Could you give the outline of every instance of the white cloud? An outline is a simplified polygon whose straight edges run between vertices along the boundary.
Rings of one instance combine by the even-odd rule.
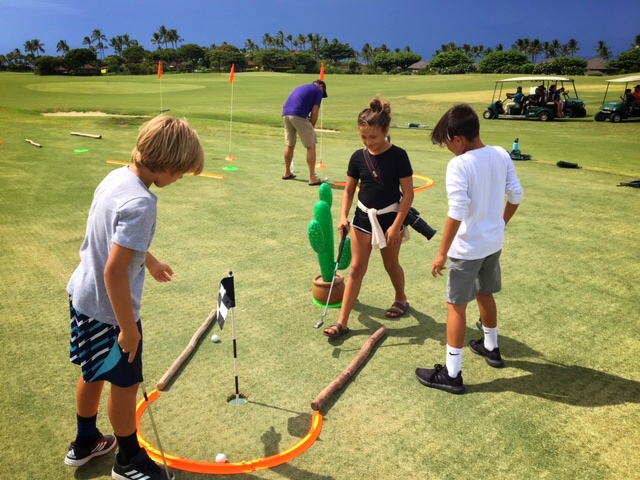
[[[82,11],[75,7],[67,5],[66,3],[57,1],[31,0],[0,0],[0,9],[14,9],[14,10],[46,12],[62,15],[74,15],[79,13]]]

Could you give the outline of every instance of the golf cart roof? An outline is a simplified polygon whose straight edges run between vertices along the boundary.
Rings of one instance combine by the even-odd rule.
[[[640,75],[636,74],[638,75],[635,75],[624,77],[613,79],[607,80],[607,82],[612,83],[632,83],[639,82],[640,84]]]
[[[552,81],[569,82],[573,82],[573,79],[557,76],[528,76],[524,77],[515,77],[502,80],[498,80],[501,82],[520,82],[529,81],[533,82],[542,81]]]

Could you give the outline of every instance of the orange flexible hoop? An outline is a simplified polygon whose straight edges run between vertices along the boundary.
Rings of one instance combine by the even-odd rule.
[[[428,189],[434,186],[435,183],[433,179],[422,175],[417,174],[413,174],[413,177],[426,181],[425,185],[423,185],[418,187],[414,187],[414,192],[417,192]],[[340,181],[336,181],[333,185],[340,187],[346,187],[346,182]]]
[[[213,174],[203,172],[197,175],[197,176],[201,177],[205,177],[219,179],[223,179],[225,178],[221,175]],[[128,162],[116,160],[106,160],[106,163],[110,164],[119,165],[130,165],[131,163],[132,162]],[[189,175],[194,175],[191,173],[189,173]]]
[[[297,444],[290,448],[275,455],[265,458],[233,463],[221,463],[201,461],[180,458],[165,452],[165,458],[168,466],[175,469],[196,473],[209,474],[241,474],[275,467],[291,460],[303,453],[313,444],[320,434],[322,427],[322,415],[316,410],[313,415],[309,433]],[[143,397],[137,405],[136,418],[137,436],[141,446],[146,449],[150,457],[158,463],[162,463],[162,456],[159,450],[154,447],[141,436],[139,424],[142,416],[147,407],[146,402]],[[160,395],[156,388],[148,394],[149,403],[153,403]]]

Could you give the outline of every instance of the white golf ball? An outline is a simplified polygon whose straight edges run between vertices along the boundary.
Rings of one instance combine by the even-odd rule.
[[[214,334],[211,338],[211,339],[214,343],[218,343],[220,341],[220,337],[216,334]]]
[[[215,458],[216,463],[226,463],[227,459],[226,455],[224,453],[220,453],[216,455],[216,460]]]

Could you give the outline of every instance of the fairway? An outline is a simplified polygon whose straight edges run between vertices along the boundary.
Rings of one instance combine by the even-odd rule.
[[[415,231],[400,253],[411,311],[397,320],[384,318],[394,294],[378,253],[374,252],[346,336],[331,342],[314,325],[324,312],[311,299],[312,278],[321,272],[306,233],[319,191],[307,185],[304,151],[299,144],[294,159],[296,179],[282,181],[284,138],[280,112],[290,89],[317,78],[312,75],[237,72],[232,86],[227,74],[165,74],[160,82],[156,75],[69,78],[0,73],[0,232],[0,261],[3,267],[3,289],[0,301],[4,353],[0,358],[0,436],[5,440],[0,470],[13,479],[109,479],[113,459],[112,453],[74,470],[62,462],[76,428],[74,400],[78,369],[69,362],[69,311],[65,287],[76,265],[94,190],[107,173],[128,163],[140,126],[161,110],[189,121],[198,132],[206,154],[203,176],[188,176],[164,189],[151,188],[158,197],[157,231],[150,251],[176,271],[171,282],[159,284],[148,275],[142,304],[145,385],[149,391],[173,363],[216,304],[220,279],[233,271],[236,291],[235,319],[240,391],[249,398],[246,406],[230,407],[226,398],[235,391],[231,319],[210,329],[152,407],[164,450],[175,456],[210,463],[222,451],[232,463],[274,456],[303,441],[312,425],[311,401],[347,367],[373,333],[383,325],[388,331],[356,373],[320,410],[323,420],[320,436],[304,453],[277,467],[241,475],[208,476],[177,470],[178,480],[213,478],[263,480],[441,479],[478,478],[523,479],[531,478],[604,480],[634,477],[640,469],[640,350],[638,304],[640,298],[639,189],[616,186],[639,178],[638,125],[592,121],[603,97],[607,77],[576,77],[576,89],[588,108],[586,118],[548,122],[480,119],[483,142],[510,149],[515,137],[531,161],[514,162],[525,192],[523,203],[507,227],[502,258],[503,291],[497,295],[501,352],[507,368],[494,369],[464,347],[463,373],[467,393],[459,396],[423,387],[414,378],[414,369],[444,362],[446,338],[445,277],[434,279],[429,270],[440,243],[448,210],[444,180],[451,153],[432,144],[429,129],[390,129],[391,141],[407,151],[414,169],[415,206],[438,233],[430,242]],[[376,94],[389,100],[397,127],[413,121],[432,126],[454,103],[469,102],[481,116],[501,75],[418,76],[326,75],[328,98],[323,100],[317,174],[332,184],[333,221],[336,226],[349,157],[362,146],[356,126],[357,115]],[[475,326],[479,310],[469,305],[466,343],[481,336]],[[103,433],[110,433],[105,390],[97,424]],[[157,447],[147,413],[141,420],[142,437]],[[559,160],[578,163],[579,169],[558,169]],[[337,320],[338,310],[328,309],[325,327]],[[73,136],[70,131],[101,135],[101,139]]]
[[[158,95],[162,92],[167,93],[193,90],[204,89],[205,85],[175,84],[170,84],[162,87],[158,84],[145,84],[129,82],[119,82],[116,84],[89,82],[78,82],[70,83],[67,82],[63,83],[52,83],[27,85],[26,88],[42,92],[57,93],[106,95],[139,94],[154,94]]]

